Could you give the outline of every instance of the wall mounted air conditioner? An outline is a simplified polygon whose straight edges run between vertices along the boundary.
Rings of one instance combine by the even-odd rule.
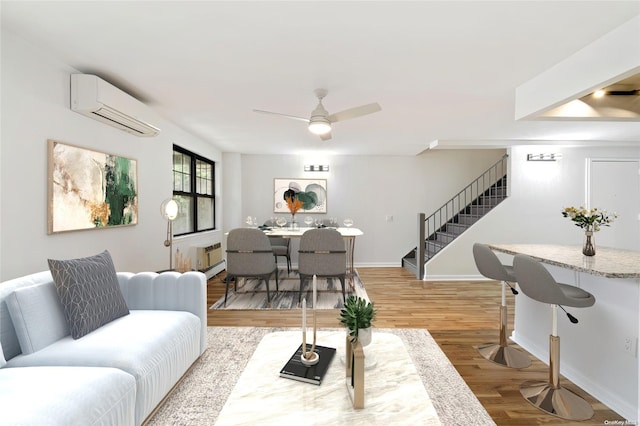
[[[71,74],[71,110],[123,130],[134,135],[147,137],[156,136],[161,130],[141,118],[148,107],[130,95],[94,75],[84,74]]]

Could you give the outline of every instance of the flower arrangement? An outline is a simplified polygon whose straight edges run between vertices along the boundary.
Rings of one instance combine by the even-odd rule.
[[[563,217],[567,217],[575,223],[575,225],[587,231],[598,232],[601,226],[609,226],[617,217],[617,213],[609,213],[604,210],[601,211],[595,208],[588,210],[581,206],[579,208],[571,207],[566,207],[562,212]]]
[[[289,210],[293,216],[302,208],[303,204],[303,202],[296,197],[294,196],[288,196],[290,197],[285,197],[285,200],[287,204],[287,206]]]

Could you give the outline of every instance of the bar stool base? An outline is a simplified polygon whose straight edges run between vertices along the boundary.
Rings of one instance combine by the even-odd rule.
[[[520,392],[527,401],[539,409],[547,413],[564,419],[581,421],[590,419],[594,414],[593,409],[589,403],[581,397],[569,390],[560,386],[555,389],[550,383],[541,381],[527,381],[522,384],[520,388]]]
[[[477,347],[478,352],[486,359],[497,364],[507,367],[517,369],[526,368],[531,365],[531,361],[528,355],[520,349],[509,346],[504,346],[497,343],[487,343]]]

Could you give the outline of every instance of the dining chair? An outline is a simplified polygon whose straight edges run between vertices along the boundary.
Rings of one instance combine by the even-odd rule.
[[[314,276],[325,278],[334,277],[339,279],[342,285],[343,303],[346,298],[345,284],[346,268],[346,253],[344,240],[341,234],[334,229],[328,228],[306,230],[302,235],[299,247],[299,261],[298,259],[300,280],[299,303],[301,300],[301,296],[305,281]]]
[[[290,238],[278,237],[271,237],[270,235],[269,239],[275,259],[276,263],[278,256],[285,257],[287,266],[287,273],[289,274],[291,271],[290,243]]]
[[[287,266],[287,273],[290,274],[291,270],[290,242],[289,238],[269,236],[269,240],[271,244],[276,262],[276,265],[279,256],[285,257]],[[274,220],[268,219],[263,226],[265,228],[280,228]]]
[[[275,273],[276,287],[276,291],[278,291],[278,277],[277,266],[272,247],[268,237],[260,229],[250,228],[236,228],[229,232],[227,240],[227,274],[225,294],[225,307],[227,300],[230,280],[234,280],[236,292],[237,290],[237,278],[257,278],[265,281],[267,292],[267,301],[270,302],[270,294],[269,281],[271,276]]]

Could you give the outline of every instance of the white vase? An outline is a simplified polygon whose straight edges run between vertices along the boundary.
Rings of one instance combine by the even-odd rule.
[[[373,353],[369,350],[365,350],[364,348],[370,344],[372,340],[372,326],[364,329],[358,329],[358,340],[363,347],[363,351],[365,352],[365,370],[373,369],[377,364],[377,360]],[[345,363],[344,355],[341,355],[340,359],[343,364]]]
[[[371,343],[372,335],[372,327],[362,329],[358,329],[358,339],[361,343],[363,347],[368,345]]]

